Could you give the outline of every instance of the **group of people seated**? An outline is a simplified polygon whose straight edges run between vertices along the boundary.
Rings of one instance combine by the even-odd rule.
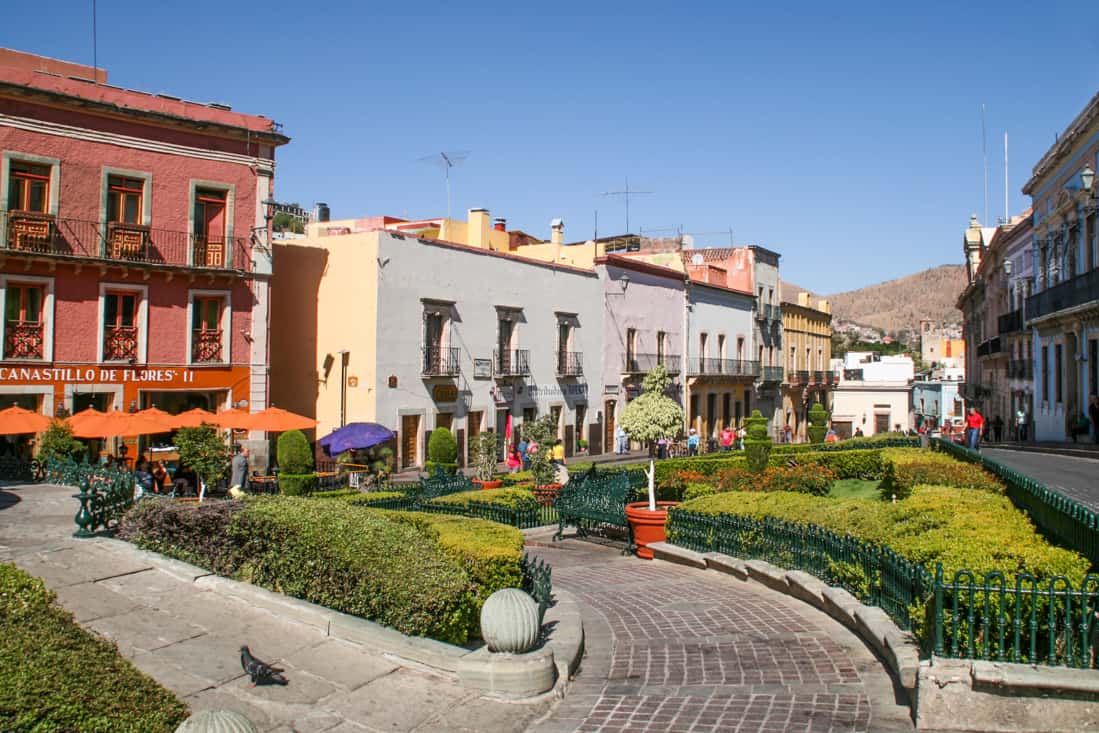
[[[163,461],[157,461],[151,464],[144,457],[137,462],[134,472],[135,482],[144,494],[182,496],[198,496],[199,481],[194,471],[181,463],[175,470],[173,474],[169,472]]]

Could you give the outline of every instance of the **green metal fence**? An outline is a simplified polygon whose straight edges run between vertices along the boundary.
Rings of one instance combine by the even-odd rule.
[[[1075,501],[1049,489],[1044,484],[978,452],[942,439],[934,438],[932,442],[933,447],[946,453],[957,459],[979,464],[1002,480],[1007,488],[1007,494],[1015,505],[1026,512],[1040,529],[1059,544],[1077,551],[1089,559],[1093,565],[1099,566],[1099,513]]]
[[[81,538],[93,537],[98,529],[109,529],[112,522],[116,522],[134,503],[135,482],[132,474],[126,470],[75,462],[50,460],[46,469],[47,479],[52,483],[77,488],[80,493],[72,495],[81,503],[74,520],[78,528],[73,536]]]
[[[471,501],[462,504],[445,502],[422,501],[419,497],[412,495],[405,495],[398,497],[386,497],[372,500],[367,493],[363,499],[353,502],[357,505],[375,508],[408,511],[418,511],[462,516],[488,520],[522,529],[526,529],[554,524],[558,523],[558,515],[554,507],[545,505],[512,507],[494,503]]]
[[[903,629],[911,629],[918,620],[911,617],[913,608],[928,598],[932,585],[932,578],[922,565],[906,561],[889,548],[872,545],[815,525],[792,523],[770,518],[758,519],[729,514],[713,515],[672,508],[669,512],[668,536],[671,543],[701,552],[714,551],[745,559],[762,559],[784,568],[804,570],[829,584],[842,587],[865,603],[880,607]]]
[[[550,605],[552,598],[551,567],[539,558],[533,558],[528,554],[524,554],[521,561],[523,580],[522,589],[532,596],[539,606],[540,620],[544,618],[545,611]]]

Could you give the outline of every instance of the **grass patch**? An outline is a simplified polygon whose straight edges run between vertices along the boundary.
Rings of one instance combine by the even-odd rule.
[[[8,564],[0,564],[0,730],[21,732],[76,731],[83,733],[171,733],[188,714],[186,706],[167,690],[122,658],[111,644],[79,628],[68,612],[54,604],[54,594],[39,580]]]
[[[841,479],[834,482],[828,496],[833,498],[846,499],[881,500],[878,489],[881,480],[851,479]]]

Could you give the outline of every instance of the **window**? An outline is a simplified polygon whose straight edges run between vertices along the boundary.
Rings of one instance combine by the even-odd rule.
[[[30,284],[8,283],[5,290],[4,359],[44,359],[44,338],[43,307],[45,300],[45,289],[42,285]]]
[[[737,352],[736,357],[739,361],[744,359],[744,352],[745,340],[742,336],[737,338]]]
[[[708,334],[704,332],[699,335],[699,371],[704,373],[706,370],[706,363],[708,343]]]
[[[222,296],[195,296],[192,305],[192,363],[224,362],[222,319],[225,300]]]
[[[722,359],[725,359],[727,355],[726,352],[726,338],[724,334],[719,334],[717,343],[718,357]]]
[[[138,353],[137,312],[139,297],[138,293],[130,291],[109,291],[104,295],[103,350],[103,361],[125,361],[137,358]]]
[[[1044,345],[1041,348],[1042,383],[1041,388],[1042,401],[1048,403],[1049,401],[1049,347]]]
[[[107,214],[109,222],[138,225],[142,223],[142,206],[144,187],[144,180],[111,175],[108,179],[108,195]]]
[[[196,189],[194,205],[194,265],[204,267],[222,267],[225,262],[225,247],[227,222],[226,215],[226,200],[227,192],[223,190]]]
[[[1055,396],[1055,401],[1059,403],[1063,402],[1063,391],[1062,368],[1063,346],[1060,344],[1055,344],[1054,349],[1054,374]]]
[[[664,364],[664,358],[667,354],[666,349],[666,343],[667,333],[660,330],[657,334],[657,362],[660,364]]]
[[[8,205],[8,210],[43,213],[47,213],[50,199],[50,167],[46,165],[31,164],[13,160],[10,165]]]

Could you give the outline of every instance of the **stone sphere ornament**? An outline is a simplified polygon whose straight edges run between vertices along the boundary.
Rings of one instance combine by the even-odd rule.
[[[245,716],[237,711],[229,710],[205,710],[193,714],[180,724],[174,733],[258,733],[257,727]]]
[[[539,608],[537,603],[528,593],[516,588],[506,588],[494,592],[484,603],[480,616],[481,634],[490,651],[502,653],[523,653],[529,651],[538,641],[540,630]]]

